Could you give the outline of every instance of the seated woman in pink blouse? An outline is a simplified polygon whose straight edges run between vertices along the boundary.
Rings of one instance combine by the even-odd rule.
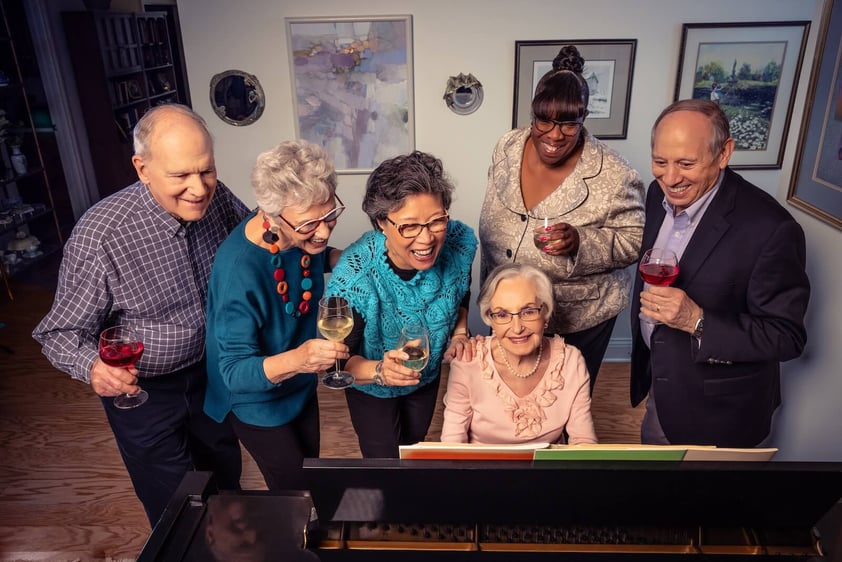
[[[477,353],[469,360],[452,360],[444,403],[445,407],[441,442],[494,444],[563,443],[565,427],[571,444],[592,444],[597,442],[590,411],[589,376],[581,353],[558,336],[544,338],[546,323],[553,310],[551,282],[543,272],[532,266],[520,264],[504,264],[490,272],[479,294],[478,305],[484,322],[492,327],[492,335],[477,344]]]

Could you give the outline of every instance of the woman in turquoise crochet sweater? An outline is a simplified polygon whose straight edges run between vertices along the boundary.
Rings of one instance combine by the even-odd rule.
[[[326,294],[343,296],[349,301],[354,313],[354,331],[345,339],[352,356],[344,367],[356,376],[356,384],[345,391],[351,417],[363,456],[367,458],[396,458],[400,446],[424,440],[435,408],[442,359],[471,350],[467,329],[467,309],[470,298],[471,269],[478,241],[471,228],[448,217],[454,187],[445,176],[441,161],[429,154],[416,151],[382,162],[369,177],[362,206],[374,227],[344,251],[328,283]],[[409,323],[426,325],[430,338],[429,364],[419,373],[400,363],[409,356],[396,347],[401,328]]]
[[[258,209],[237,226],[217,251],[209,282],[206,333],[208,379],[204,411],[217,422],[229,418],[237,436],[256,461],[270,490],[294,488],[305,457],[318,457],[320,442],[316,372],[333,367],[335,360],[348,358],[347,346],[316,337],[316,320],[319,299],[324,291],[324,274],[338,258],[340,251],[328,247],[329,238],[344,207],[336,192],[337,179],[333,164],[320,146],[304,141],[287,141],[259,155],[251,177]]]

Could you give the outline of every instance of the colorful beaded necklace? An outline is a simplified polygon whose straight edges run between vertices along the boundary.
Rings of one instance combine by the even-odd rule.
[[[285,304],[284,311],[291,316],[298,317],[308,313],[310,309],[311,291],[313,284],[310,274],[311,256],[303,251],[299,262],[302,269],[301,292],[301,300],[297,305],[290,300],[289,285],[286,279],[286,272],[283,266],[283,259],[278,245],[279,237],[276,231],[278,227],[273,227],[267,216],[263,213],[263,221],[262,225],[265,231],[262,237],[264,242],[270,245],[269,250],[271,254],[270,263],[274,268],[273,277],[276,284],[276,290]]]

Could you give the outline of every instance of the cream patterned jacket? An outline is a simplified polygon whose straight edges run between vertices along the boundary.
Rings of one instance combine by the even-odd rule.
[[[549,332],[563,335],[589,328],[615,316],[628,305],[632,276],[627,266],[636,262],[640,253],[644,220],[644,186],[639,175],[621,155],[585,131],[586,139],[582,154],[573,171],[557,189],[530,211],[525,208],[520,186],[521,164],[525,144],[530,139],[530,127],[510,131],[499,140],[494,150],[488,176],[488,185],[479,222],[479,234],[481,245],[481,284],[495,266],[511,262],[532,264],[547,272],[553,284],[555,310],[548,327]],[[575,256],[549,256],[534,246],[531,234],[543,217],[553,217],[551,223],[566,222],[576,227],[580,238],[580,248]]]

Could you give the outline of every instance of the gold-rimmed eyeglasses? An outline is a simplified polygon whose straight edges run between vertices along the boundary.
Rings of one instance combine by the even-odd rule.
[[[435,234],[443,232],[446,230],[449,220],[449,214],[445,213],[444,215],[437,217],[426,223],[416,223],[398,224],[393,221],[387,216],[386,220],[394,226],[402,237],[411,239],[420,235],[424,228],[427,228],[430,233]]]
[[[330,223],[336,221],[346,208],[338,195],[334,195],[337,204],[338,203],[336,207],[321,217],[314,219],[308,220],[296,226],[291,223],[280,214],[276,215],[287,224],[295,232],[299,234],[309,234],[313,232],[324,222]]]
[[[557,125],[563,136],[573,136],[579,133],[583,125],[583,120],[569,121],[560,121],[542,117],[534,116],[533,119],[533,125],[538,132],[545,133],[549,133]]]
[[[495,311],[490,311],[488,314],[492,321],[497,324],[507,324],[511,322],[514,316],[518,316],[522,322],[526,322],[538,320],[542,318],[542,312],[544,308],[543,303],[538,307],[524,307],[519,311],[514,313],[503,309]]]

